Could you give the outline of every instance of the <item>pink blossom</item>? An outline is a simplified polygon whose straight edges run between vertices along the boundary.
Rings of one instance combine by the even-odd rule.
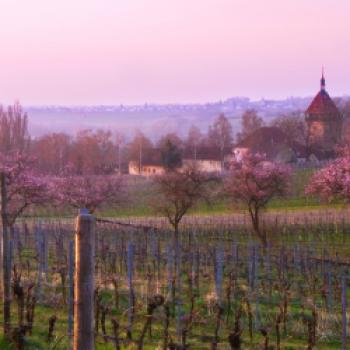
[[[49,193],[48,178],[43,177],[38,174],[32,169],[33,159],[31,159],[19,154],[13,155],[0,155],[0,172],[5,176],[6,194],[6,218],[9,225],[13,225],[18,217],[31,205],[36,204],[44,204],[51,198]]]
[[[55,196],[57,202],[61,204],[67,204],[75,208],[88,208],[90,213],[92,213],[103,204],[115,205],[121,202],[124,198],[124,184],[121,177],[113,176],[85,175],[66,175],[55,179],[52,183],[51,187],[51,191]]]
[[[290,169],[284,165],[267,161],[265,156],[261,154],[256,154],[246,153],[240,161],[234,161],[231,165],[231,173],[227,181],[226,191],[234,201],[242,203],[247,206],[252,222],[254,230],[265,246],[266,244],[266,233],[262,232],[260,228],[259,217],[260,211],[265,208],[269,201],[274,197],[286,194],[290,175]]]
[[[331,201],[335,199],[343,199],[350,202],[350,154],[349,150],[344,150],[341,157],[335,160],[328,166],[318,171],[312,176],[311,180],[305,190],[306,194],[312,195],[316,195],[327,201]]]
[[[252,154],[248,153],[243,157],[241,161],[234,161],[231,165],[231,174],[227,184],[228,184],[227,188],[232,198],[236,201],[246,201],[259,203],[259,206],[264,207],[272,197],[285,194],[288,188],[287,184],[290,172],[289,168],[284,165],[271,162],[267,162],[265,157],[260,154]]]

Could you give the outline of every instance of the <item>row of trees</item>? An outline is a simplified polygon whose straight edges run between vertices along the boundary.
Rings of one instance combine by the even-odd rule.
[[[242,114],[241,131],[234,137],[232,126],[228,118],[223,114],[219,115],[204,134],[196,125],[190,128],[186,137],[182,139],[175,133],[170,133],[163,136],[155,143],[139,130],[129,142],[121,133],[113,134],[109,131],[99,130],[82,130],[73,137],[63,133],[51,133],[31,141],[28,150],[31,156],[37,158],[37,166],[41,173],[60,175],[69,164],[72,172],[79,175],[88,174],[102,175],[126,172],[129,160],[136,161],[141,169],[142,164],[160,162],[164,165],[181,165],[182,158],[193,159],[215,159],[223,162],[226,155],[231,154],[234,142],[239,142],[256,130],[265,125],[262,119],[255,110],[247,110]],[[291,140],[302,144],[306,144],[307,131],[304,119],[301,114],[296,113],[278,118],[271,123],[286,133]]]
[[[224,115],[220,115],[209,128],[208,133],[204,134],[195,126],[191,127],[186,138],[182,139],[175,133],[170,133],[161,137],[155,144],[141,131],[137,131],[134,137],[129,142],[123,134],[113,134],[109,131],[99,130],[95,131],[85,130],[78,132],[74,138],[64,133],[50,133],[30,142],[29,153],[38,160],[37,165],[41,172],[48,174],[61,174],[69,164],[71,171],[78,175],[85,174],[105,175],[114,173],[117,169],[121,172],[125,171],[129,160],[138,161],[140,165],[152,161],[156,150],[162,155],[160,161],[166,163],[170,157],[175,155],[175,163],[181,161],[184,156],[195,159],[200,155],[204,155],[220,160],[224,159],[225,154],[230,153],[233,141],[232,127],[229,121]]]
[[[117,172],[126,172],[129,160],[137,161],[141,165],[153,160],[155,148],[161,153],[161,160],[165,165],[169,158],[175,157],[174,163],[181,161],[183,157],[195,159],[202,157],[206,157],[211,159],[224,160],[225,155],[231,154],[234,143],[240,142],[249,135],[266,124],[256,111],[252,109],[245,111],[242,115],[240,132],[235,135],[229,119],[223,114],[219,115],[204,133],[195,125],[190,128],[186,137],[182,139],[175,132],[163,136],[157,142],[153,142],[139,130],[131,140],[127,140],[126,136],[120,133],[113,133],[103,130],[81,130],[73,137],[64,133],[51,133],[30,141],[26,126],[27,118],[22,111],[19,103],[6,109],[0,108],[0,115],[7,114],[16,124],[12,134],[8,134],[7,120],[1,120],[0,131],[0,137],[4,146],[16,141],[18,148],[28,151],[31,156],[37,159],[36,165],[40,172],[48,174],[60,174],[69,164],[73,173],[80,174],[111,174]],[[281,129],[291,141],[305,146],[307,142],[307,128],[302,111],[296,111],[274,119],[269,125],[275,126]],[[346,119],[349,119],[350,104],[340,100],[336,103]],[[349,132],[345,126],[344,131],[344,143],[348,141]],[[24,118],[18,118],[23,114]]]

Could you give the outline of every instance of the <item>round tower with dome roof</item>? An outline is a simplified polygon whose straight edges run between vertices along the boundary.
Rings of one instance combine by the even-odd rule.
[[[341,114],[326,90],[326,84],[323,70],[322,69],[321,86],[320,90],[309,106],[305,113],[305,118],[308,128],[308,142],[309,154],[315,154],[320,160],[334,156],[334,147],[341,141],[342,123],[343,119]]]

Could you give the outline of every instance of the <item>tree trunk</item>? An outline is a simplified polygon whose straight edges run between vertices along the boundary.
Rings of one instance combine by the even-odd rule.
[[[72,348],[73,340],[74,318],[74,279],[75,261],[74,263],[75,257],[75,253],[74,242],[72,239],[69,243],[69,283],[68,304],[68,328],[69,346],[70,350]]]
[[[142,175],[142,140],[139,146],[139,175]]]
[[[224,147],[225,146],[221,147],[220,151],[221,155],[221,172],[223,172],[224,168]]]
[[[7,198],[6,177],[4,173],[0,174],[1,190],[1,207],[2,229],[3,229],[2,236],[2,248],[1,255],[2,267],[3,301],[3,328],[5,337],[10,337],[11,313],[11,269],[9,257],[9,248],[8,229],[7,206]]]
[[[174,225],[173,242],[174,255],[175,261],[174,260],[175,267],[174,265],[174,270],[177,271],[179,263],[178,259],[179,245],[179,222],[176,221]]]
[[[266,233],[261,231],[260,228],[260,211],[258,207],[254,206],[254,208],[250,207],[249,206],[249,211],[251,218],[254,232],[258,237],[262,244],[264,251],[267,246],[267,240]]]

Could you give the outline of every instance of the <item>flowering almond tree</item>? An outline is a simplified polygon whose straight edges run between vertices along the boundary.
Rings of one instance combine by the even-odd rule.
[[[26,157],[19,154],[0,156],[0,184],[1,200],[2,236],[2,258],[3,286],[4,310],[3,314],[4,320],[4,333],[7,338],[10,334],[11,296],[11,264],[9,258],[9,239],[8,230],[12,231],[17,218],[32,204],[40,204],[45,203],[48,199],[48,192],[47,181],[43,178],[34,173],[31,166],[32,162]]]
[[[20,169],[21,166],[20,161],[14,166],[17,167],[5,170],[0,166],[0,172],[5,179],[6,191],[6,199],[7,203],[6,208],[6,222],[11,229],[13,227],[18,217],[22,215],[29,206],[36,204],[38,205],[46,203],[51,199],[48,188],[48,178],[35,173],[32,169],[26,167]]]
[[[316,195],[325,200],[330,201],[337,199],[341,199],[346,201],[350,201],[350,149],[344,151],[340,157],[327,166],[314,174],[305,190],[306,194],[312,195]]]
[[[52,188],[52,190],[55,194],[56,200],[61,204],[67,204],[75,208],[87,208],[91,214],[92,213],[104,204],[115,205],[120,203],[125,198],[124,191],[125,186],[121,177],[116,176],[84,175],[67,175],[56,179]]]
[[[226,182],[226,187],[227,193],[232,199],[235,202],[241,203],[247,207],[250,215],[254,231],[265,248],[267,244],[267,237],[266,232],[261,229],[260,224],[260,216],[261,212],[267,205],[272,198],[285,195],[288,188],[290,173],[289,168],[281,164],[267,161],[264,155],[247,153],[240,161],[234,161],[231,166],[230,174]]]

